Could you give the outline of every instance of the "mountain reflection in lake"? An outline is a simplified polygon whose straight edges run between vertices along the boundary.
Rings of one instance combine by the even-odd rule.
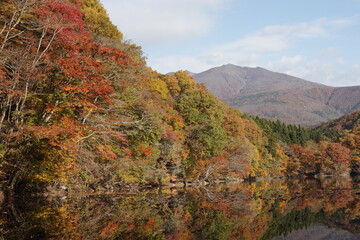
[[[360,239],[360,194],[359,183],[346,179],[327,179],[322,181],[308,180],[277,181],[248,183],[229,185],[219,185],[203,188],[167,189],[147,191],[109,196],[101,196],[75,197],[44,199],[21,199],[3,204],[0,217],[0,239],[205,239],[341,239]]]

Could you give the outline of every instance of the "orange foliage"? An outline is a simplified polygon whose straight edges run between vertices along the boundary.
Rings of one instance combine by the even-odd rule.
[[[100,152],[103,158],[105,158],[107,160],[114,160],[118,157],[117,156],[112,150],[111,152],[111,147],[112,146],[108,145],[103,146],[99,145],[95,147],[100,151]]]
[[[229,109],[227,113],[225,114],[223,123],[222,124],[223,127],[231,134],[235,136],[243,136],[244,132],[244,120],[241,118],[240,113],[238,110],[233,109]]]
[[[312,173],[313,174],[317,172],[318,170],[318,166],[319,162],[317,157],[314,151],[311,149],[295,144],[294,143],[291,147],[293,151],[288,167],[288,170],[290,174],[308,174]]]
[[[158,228],[157,227],[157,223],[155,219],[153,218],[149,218],[145,226],[144,227],[145,230],[154,229]]]
[[[338,143],[321,142],[320,149],[321,152],[322,168],[325,173],[336,174],[342,174],[347,173],[349,172],[350,162],[350,149],[347,148]]]
[[[154,150],[153,152],[154,147],[147,147],[149,148],[144,148],[140,149],[141,153],[145,155],[146,158],[150,158],[154,152]]]
[[[99,236],[99,237],[104,238],[112,238],[113,236],[114,231],[119,227],[119,224],[114,221],[112,221],[107,224],[107,225],[102,231]]]

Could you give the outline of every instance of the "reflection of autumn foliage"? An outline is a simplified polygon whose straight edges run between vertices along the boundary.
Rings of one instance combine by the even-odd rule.
[[[360,234],[360,227],[356,222],[360,215],[358,188],[357,184],[348,179],[327,179],[321,182],[310,180],[306,182],[298,180],[288,182],[284,181],[261,182],[241,184],[221,185],[205,188],[196,188],[165,190],[158,192],[152,191],[104,197],[69,198],[64,200],[55,200],[41,204],[19,203],[23,207],[11,206],[12,211],[3,211],[0,216],[0,225],[5,237],[16,239],[35,238],[40,239],[44,237],[59,239],[124,239],[260,239],[270,239],[315,224],[326,224],[347,229]],[[25,205],[27,210],[22,210]]]
[[[5,239],[60,239],[64,237],[68,239],[82,239],[81,233],[79,231],[79,215],[73,212],[71,208],[67,205],[62,207],[44,206],[36,206],[35,209],[33,204],[38,200],[33,200],[32,206],[27,206],[31,208],[25,214],[18,211],[13,205],[8,207],[13,209],[11,213],[9,211],[8,215],[2,215],[0,223],[1,225],[1,232],[2,236],[6,236]]]

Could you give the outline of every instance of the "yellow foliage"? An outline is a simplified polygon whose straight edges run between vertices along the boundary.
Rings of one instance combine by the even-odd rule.
[[[242,137],[244,134],[244,123],[242,117],[241,119],[241,115],[240,111],[237,110],[232,108],[227,108],[225,113],[224,118],[222,125],[227,131],[230,135],[238,137]]]
[[[108,16],[103,6],[99,1],[100,0],[83,0],[83,4],[82,8],[84,12],[85,17],[85,21],[87,22],[89,27],[91,31],[94,35],[99,35],[111,38],[111,39],[120,40],[122,39],[122,34],[117,28],[111,21]]]
[[[286,172],[287,166],[290,159],[284,152],[280,145],[278,144],[276,144],[275,147],[276,154],[279,156],[281,164],[280,168],[280,172],[285,174]]]
[[[179,71],[174,74],[174,75],[178,81],[179,86],[181,89],[181,91],[185,91],[187,89],[191,89],[195,87],[196,85],[196,84],[193,78],[185,71]]]
[[[155,91],[160,94],[160,95],[163,100],[167,100],[167,96],[169,92],[169,90],[165,82],[159,78],[153,78],[149,80],[148,85],[149,89]]]
[[[178,80],[175,75],[170,75],[164,75],[163,79],[166,83],[169,90],[172,95],[176,97],[177,96],[180,94],[181,88],[180,88]]]

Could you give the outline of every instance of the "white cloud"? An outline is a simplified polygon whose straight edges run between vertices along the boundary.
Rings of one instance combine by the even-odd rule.
[[[321,55],[324,56],[328,56],[336,54],[340,51],[339,50],[333,47],[329,47],[327,48],[326,48],[322,50],[321,51]]]
[[[280,62],[283,64],[290,65],[295,65],[301,62],[304,58],[302,56],[298,55],[297,56],[291,57],[284,56],[282,57]]]
[[[211,68],[229,63],[236,64],[234,65],[253,67],[259,66],[259,62],[261,61],[261,56],[255,53],[244,55],[239,55],[235,54],[231,55],[225,55],[218,53],[206,53],[192,56],[169,56],[161,57],[151,61],[151,67],[156,70],[162,73],[166,73],[179,70],[188,70],[192,72],[198,73],[207,70]]]
[[[354,70],[360,70],[360,64],[353,64],[352,67]],[[360,1],[360,0],[359,0],[359,1]]]
[[[215,65],[213,65],[201,60],[199,57],[187,56],[166,56],[157,59],[153,61],[152,68],[164,74],[169,72],[181,70],[189,70],[189,71],[197,73],[208,69],[214,66]]]
[[[341,65],[347,65],[348,63],[348,61],[346,59],[342,58],[338,58],[337,61],[338,64]]]
[[[347,65],[342,65],[340,69],[337,63],[333,64],[319,61],[308,62],[305,68],[310,69],[302,73],[300,71],[298,75],[304,74],[305,78],[311,81],[321,82],[322,83],[331,86],[347,86],[360,85],[360,69],[351,69],[351,66]]]
[[[342,27],[347,27],[353,25],[354,25],[354,23],[358,21],[358,17],[360,16],[355,16],[351,18],[336,19],[332,20],[329,25],[335,27],[344,28]],[[323,20],[326,22],[326,19]]]
[[[259,30],[240,39],[210,48],[201,53],[195,54],[192,56],[183,56],[168,58],[157,59],[155,65],[151,65],[160,71],[167,68],[170,59],[174,60],[173,66],[179,66],[177,69],[188,66],[187,62],[193,63],[189,68],[190,71],[206,70],[201,68],[208,66],[212,67],[228,63],[239,64],[249,66],[255,66],[265,64],[261,60],[265,59],[265,56],[285,51],[295,45],[299,40],[306,41],[317,38],[324,38],[328,36],[329,29],[339,25],[339,22],[350,22],[346,19],[326,19],[322,18],[310,22],[306,22],[293,25],[281,25],[267,26]],[[300,56],[291,57],[284,56],[281,63],[288,69],[288,64],[295,65],[304,59]],[[181,67],[180,63],[185,63],[185,66]],[[333,51],[333,49],[326,49],[326,51]],[[179,59],[188,59],[186,62]],[[189,59],[193,59],[191,62]],[[174,70],[167,69],[170,71]]]
[[[259,52],[268,51],[279,51],[284,49],[288,47],[288,39],[284,36],[280,34],[264,34],[262,32],[247,36],[243,38],[227,44],[220,46],[218,50],[225,51],[240,51],[238,50],[245,51],[255,51]]]
[[[270,62],[264,67],[270,70],[284,73],[311,81],[321,83],[330,86],[347,86],[360,85],[360,65],[350,65],[346,59],[342,59],[343,63],[341,69],[340,71],[338,63],[330,63],[322,61],[315,60],[311,61],[306,61],[302,60],[301,64],[297,64],[293,65],[289,64],[282,64],[282,59],[274,62]]]
[[[308,76],[307,75],[309,69],[303,67],[305,59],[305,57],[299,55],[295,56],[291,56],[293,57],[286,56],[282,56],[279,60],[267,62],[263,67],[267,68],[270,70],[283,73],[294,76],[299,77],[303,77],[306,79],[304,76]]]
[[[306,22],[293,25],[281,25],[267,26],[260,30],[242,38],[218,47],[219,50],[224,51],[230,51],[275,52],[281,51],[291,47],[291,46],[295,40],[308,40],[318,38],[324,38],[329,36],[329,29],[343,27],[352,23],[352,19],[330,19],[322,18],[310,22]]]
[[[232,0],[115,0],[101,0],[108,11],[112,20],[127,37],[139,44],[144,45],[171,43],[185,39],[191,39],[195,37],[202,36],[210,31],[215,24],[216,12]]]

